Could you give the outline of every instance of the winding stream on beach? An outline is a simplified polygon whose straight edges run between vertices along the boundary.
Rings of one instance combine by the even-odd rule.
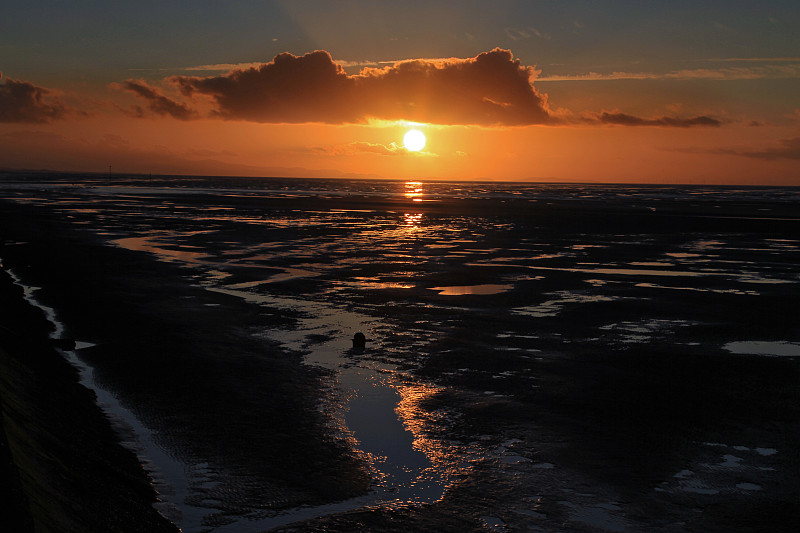
[[[265,336],[280,342],[287,349],[305,352],[304,363],[336,371],[337,386],[345,401],[334,415],[340,425],[333,430],[355,439],[357,448],[366,458],[372,468],[374,485],[369,494],[334,504],[293,509],[273,517],[249,520],[244,530],[242,523],[221,528],[216,531],[258,531],[288,524],[301,520],[370,506],[403,505],[411,503],[432,503],[442,498],[446,487],[445,471],[433,459],[434,452],[421,443],[409,427],[413,424],[399,413],[407,389],[401,385],[396,366],[371,359],[356,359],[362,352],[352,349],[351,338],[355,332],[364,332],[369,346],[380,342],[370,338],[379,326],[377,319],[321,303],[255,293],[235,286],[231,288],[206,287],[213,291],[241,298],[250,303],[301,312],[301,317],[296,328],[264,331]]]
[[[79,372],[80,383],[95,393],[98,405],[110,420],[120,438],[121,444],[135,454],[151,479],[159,496],[159,501],[154,505],[160,513],[186,531],[200,531],[205,510],[182,504],[189,495],[191,478],[189,467],[156,444],[153,432],[136,417],[133,412],[124,406],[114,394],[98,385],[94,378],[94,369],[82,361],[78,354],[79,350],[93,346],[89,343],[76,341],[75,350],[56,348]],[[17,285],[23,289],[25,299],[32,305],[42,310],[55,329],[50,333],[51,340],[64,338],[65,326],[58,318],[56,310],[38,301],[34,294],[41,288],[25,284],[21,278],[9,269],[7,271]]]
[[[206,277],[200,284],[207,290],[238,298],[250,304],[288,311],[299,317],[294,327],[285,329],[267,329],[257,334],[279,342],[286,350],[304,353],[304,363],[333,371],[336,377],[336,396],[340,403],[322,407],[330,410],[334,433],[351,440],[372,469],[373,487],[369,494],[341,502],[313,507],[300,507],[266,518],[258,512],[243,516],[233,524],[217,527],[213,531],[259,531],[314,517],[376,505],[387,506],[434,502],[442,498],[447,484],[447,468],[442,464],[441,455],[430,442],[413,433],[413,409],[401,409],[419,397],[434,392],[421,385],[408,386],[395,365],[381,361],[372,355],[389,350],[381,344],[379,332],[388,328],[376,318],[344,309],[331,303],[269,294],[265,289],[269,284],[311,274],[297,269],[286,269],[284,273],[261,280],[230,284],[225,283],[226,275]],[[113,240],[114,244],[128,249],[151,253],[166,261],[174,261],[196,265],[214,266],[203,253],[177,253],[151,236]],[[365,333],[369,341],[364,352],[353,349],[351,339],[356,332]],[[322,402],[335,402],[331,397]]]
[[[232,523],[214,528],[204,527],[204,519],[215,510],[188,504],[194,488],[206,475],[207,464],[186,464],[156,443],[156,435],[113,395],[94,380],[94,369],[79,358],[80,350],[93,345],[78,341],[74,350],[57,349],[79,372],[80,383],[96,394],[98,404],[109,418],[119,435],[123,446],[135,453],[153,482],[160,499],[154,507],[184,531],[256,532],[311,518],[365,507],[435,502],[443,496],[446,485],[445,473],[432,462],[431,451],[419,443],[398,410],[409,388],[401,386],[394,365],[363,359],[356,363],[353,357],[359,355],[351,346],[352,332],[364,331],[369,339],[377,324],[373,318],[318,303],[261,295],[243,289],[206,287],[210,290],[241,298],[250,303],[302,312],[303,317],[296,328],[264,331],[265,335],[280,342],[287,349],[306,352],[305,363],[336,371],[338,389],[344,400],[333,415],[338,425],[334,430],[355,440],[357,448],[369,463],[373,473],[374,486],[368,494],[344,501],[320,506],[303,506],[266,518],[258,514],[240,516]],[[13,271],[7,270],[15,283],[23,289],[26,300],[43,311],[54,327],[49,337],[56,340],[65,336],[65,325],[58,319],[56,310],[38,301],[35,295],[39,288],[27,285]],[[310,344],[308,338],[325,339]]]
[[[121,248],[183,267],[168,284],[193,283],[190,305],[203,305],[203,320],[223,319],[225,326],[268,343],[269,355],[304,361],[322,387],[313,394],[329,435],[343,440],[366,464],[372,480],[369,493],[341,502],[279,510],[280,500],[253,490],[222,463],[167,447],[172,435],[136,415],[138,404],[122,402],[95,382],[95,370],[81,360],[84,343],[61,353],[80,371],[81,383],[93,390],[126,447],[136,453],[159,493],[158,510],[186,532],[261,532],[313,518],[359,509],[404,510],[379,514],[412,528],[419,513],[403,507],[440,501],[433,514],[465,517],[489,530],[648,530],[668,525],[640,509],[662,509],[688,528],[703,529],[697,508],[756,507],[763,501],[782,501],[797,488],[784,458],[791,450],[782,422],[800,345],[786,313],[800,286],[797,190],[784,188],[452,183],[326,180],[165,177],[153,184],[138,177],[106,179],[68,176],[14,181],[4,189],[26,217],[37,214]],[[39,291],[11,273],[29,301],[43,310],[54,325],[53,339],[66,335],[55,310],[42,304],[49,286]],[[17,241],[37,239],[33,223],[8,233]],[[651,462],[664,476],[629,476]],[[351,340],[357,331],[367,335],[366,349],[354,349]],[[247,321],[222,315],[233,308],[248,313]],[[637,445],[644,437],[660,444],[649,450]],[[52,257],[80,262],[79,251]],[[443,499],[454,479],[466,481]]]

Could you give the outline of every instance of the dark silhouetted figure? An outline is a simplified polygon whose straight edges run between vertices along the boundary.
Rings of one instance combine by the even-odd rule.
[[[359,332],[354,335],[353,340],[353,349],[365,349],[366,339],[363,333]]]

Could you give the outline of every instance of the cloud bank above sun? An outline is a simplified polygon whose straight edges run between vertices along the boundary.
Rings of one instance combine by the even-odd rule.
[[[113,86],[131,92],[146,102],[147,110],[135,105],[129,112],[136,116],[156,115],[188,120],[202,117],[195,107],[204,101],[212,103],[208,117],[252,122],[298,124],[302,123],[361,124],[374,120],[405,121],[443,125],[517,126],[576,123],[671,127],[718,126],[721,121],[705,116],[684,118],[676,117],[644,118],[603,111],[574,119],[550,109],[547,95],[536,90],[534,82],[539,72],[534,66],[525,66],[508,50],[497,48],[471,58],[417,59],[398,61],[381,68],[365,67],[357,74],[348,74],[327,51],[319,50],[299,56],[288,53],[279,54],[270,62],[235,70],[220,76],[172,76],[165,81],[177,89],[186,101],[180,102],[142,80],[129,80]]]
[[[106,171],[111,163],[117,171],[304,176],[372,176],[425,179],[592,180],[644,182],[798,183],[800,62],[795,41],[800,27],[797,2],[770,2],[744,7],[687,3],[676,9],[654,1],[610,6],[605,3],[510,1],[488,11],[483,3],[459,2],[458,16],[440,2],[419,3],[398,12],[395,4],[379,2],[250,2],[238,9],[207,3],[111,3],[100,18],[94,2],[12,2],[0,21],[0,168],[47,168]],[[425,133],[429,143],[419,151],[410,150],[402,138],[413,127]]]
[[[283,52],[268,62],[233,70],[223,75],[203,77],[182,75],[165,78],[160,87],[144,80],[131,79],[110,84],[113,89],[131,93],[144,105],[134,104],[123,109],[126,115],[139,118],[166,117],[187,121],[205,118],[275,124],[365,124],[371,121],[402,121],[440,125],[515,126],[584,124],[595,125],[676,127],[719,126],[723,122],[710,116],[679,117],[671,116],[642,117],[605,110],[573,116],[566,110],[552,111],[547,96],[533,86],[539,72],[534,66],[525,66],[508,50],[497,48],[471,58],[413,59],[398,61],[380,68],[367,66],[356,74],[349,74],[327,51],[319,50],[300,56]],[[81,111],[68,107],[50,90],[25,81],[7,79],[0,87],[0,122],[50,122]]]
[[[175,76],[170,79],[186,97],[209,96],[215,104],[214,115],[227,119],[285,123],[319,122],[328,123],[362,123],[371,119],[416,121],[435,124],[518,125],[547,123],[551,121],[546,98],[538,93],[531,83],[537,72],[533,67],[524,66],[507,50],[495,49],[472,58],[435,60],[421,59],[401,61],[383,68],[365,68],[357,75],[350,75],[325,51],[317,51],[300,56],[284,53],[259,66],[211,77]]]

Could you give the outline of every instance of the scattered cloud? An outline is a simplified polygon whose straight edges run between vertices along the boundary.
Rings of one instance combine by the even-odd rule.
[[[345,155],[349,156],[359,154],[374,154],[387,156],[408,155],[412,155],[418,157],[435,155],[429,152],[412,152],[394,142],[387,145],[378,143],[373,143],[357,141],[346,144],[323,147],[315,147],[310,150],[317,154],[323,155],[338,156]]]
[[[521,29],[508,27],[504,29],[507,37],[514,41],[516,41],[530,38],[531,34],[526,31],[527,30]]]
[[[346,60],[336,59],[332,60],[338,65],[341,65],[345,70],[362,69],[365,67],[384,67],[408,61],[422,61],[432,63],[440,63],[454,60],[453,58],[439,57],[434,58],[418,58],[411,60],[406,59],[392,60],[372,60],[368,59],[356,60]]]
[[[709,80],[720,81],[770,79],[791,79],[800,78],[800,60],[785,58],[782,65],[780,61],[774,61],[779,64],[756,66],[728,67],[693,69],[685,69],[661,73],[632,72],[618,71],[607,73],[592,72],[580,74],[547,75],[538,77],[537,82],[574,81],[638,80]],[[787,64],[792,62],[793,61],[797,64]],[[758,62],[754,58],[752,62]]]
[[[748,146],[739,146],[723,148],[705,148],[689,147],[671,150],[687,153],[696,154],[706,154],[731,155],[763,160],[800,160],[800,137],[795,137],[779,140],[757,146],[752,145]]]
[[[112,84],[113,87],[130,91],[146,101],[149,110],[153,113],[159,116],[170,116],[179,120],[187,120],[198,118],[198,113],[187,105],[176,101],[166,96],[159,89],[149,86],[144,80],[134,80],[130,79],[120,84]],[[140,106],[134,106],[131,113],[137,116],[146,116],[146,114]]]
[[[335,60],[336,64],[341,65],[344,69],[361,68],[369,66],[370,67],[375,67],[383,65],[390,65],[395,63],[398,61],[385,61],[363,60],[339,60]]]
[[[705,126],[717,127],[722,125],[721,121],[705,115],[689,118],[665,117],[649,118],[643,118],[623,113],[617,113],[601,112],[603,113],[586,116],[586,121],[606,124],[628,126],[649,126],[672,127],[682,127]]]
[[[547,40],[551,40],[551,36],[548,34],[540,31],[534,28],[531,28],[531,32],[537,37],[541,39]]]
[[[800,62],[800,57],[753,57],[749,58],[737,57],[733,57],[729,58],[711,58],[700,60],[706,62],[760,62],[764,63],[785,62]]]
[[[722,153],[741,156],[751,158],[770,160],[785,159],[800,160],[800,137],[793,137],[795,138],[783,139],[772,145],[756,149],[742,149],[744,148],[719,150],[715,153]]]
[[[51,90],[37,86],[29,82],[7,78],[4,82],[0,83],[0,122],[35,123],[43,123],[62,118],[72,111],[58,97],[54,96]]]
[[[664,79],[700,79],[724,81],[729,80],[783,79],[791,79],[800,78],[800,61],[795,64],[780,64],[759,66],[739,67],[734,67],[711,69],[687,69],[668,73],[664,75]]]
[[[636,79],[657,79],[657,75],[653,74],[641,73],[619,72],[604,73],[591,72],[580,74],[560,74],[546,75],[537,77],[537,81],[544,82],[573,81],[596,81],[613,80]]]
[[[541,124],[551,122],[546,96],[538,93],[531,83],[538,72],[533,67],[523,66],[508,50],[496,49],[468,59],[420,59],[400,61],[381,68],[365,67],[356,75],[347,74],[341,64],[335,63],[328,52],[317,51],[301,56],[285,53],[262,65],[211,77],[176,76],[171,79],[187,97],[206,95],[215,102],[214,115],[225,119],[280,123],[364,123],[370,119],[401,120],[441,124],[511,125]]]
[[[334,61],[328,52],[320,50],[300,56],[289,53],[281,53],[268,63],[217,64],[191,67],[200,70],[226,70],[225,74],[208,76],[178,75],[167,79],[180,91],[186,103],[171,98],[142,80],[129,80],[115,86],[129,91],[146,101],[146,109],[135,105],[126,112],[135,116],[153,114],[187,120],[200,117],[195,105],[202,99],[211,106],[210,116],[227,120],[239,120],[264,123],[299,123],[364,124],[376,121],[404,121],[445,125],[518,126],[540,124],[575,124],[568,111],[550,107],[547,95],[536,91],[533,81],[636,79],[749,79],[753,76],[800,76],[800,66],[787,61],[766,65],[733,66],[717,69],[698,69],[659,74],[621,72],[539,78],[540,71],[515,59],[509,50],[496,48],[472,58],[426,58],[396,61]],[[710,116],[644,118],[617,112],[603,112],[587,115],[576,121],[582,123],[667,127],[720,126],[722,122]],[[516,30],[515,36],[541,36],[534,30]],[[380,151],[379,147],[361,147],[362,151]],[[346,69],[361,69],[349,74]]]
[[[186,67],[179,70],[190,71],[220,71],[229,72],[235,70],[242,70],[250,68],[258,68],[262,63],[258,62],[247,62],[245,63],[231,63],[209,64]]]
[[[510,27],[506,27],[504,31],[507,37],[514,41],[529,39],[533,37],[545,40],[551,40],[551,35],[542,32],[535,28],[526,28],[522,29]]]

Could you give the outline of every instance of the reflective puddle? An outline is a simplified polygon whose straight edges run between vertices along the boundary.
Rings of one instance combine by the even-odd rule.
[[[190,250],[176,250],[157,245],[153,241],[158,238],[155,236],[148,236],[144,237],[134,237],[118,239],[111,242],[123,248],[135,251],[142,251],[155,254],[163,260],[172,261],[197,262],[208,257],[207,253],[188,251]]]
[[[287,349],[305,352],[305,363],[336,371],[338,389],[344,399],[342,406],[332,405],[334,422],[339,424],[335,431],[354,440],[357,449],[365,458],[371,467],[374,486],[369,495],[338,503],[316,507],[301,507],[273,517],[246,520],[248,530],[257,530],[291,523],[311,517],[376,505],[404,505],[412,503],[432,503],[442,498],[448,482],[436,448],[416,430],[416,404],[422,397],[432,394],[433,390],[420,391],[403,384],[403,377],[393,365],[361,356],[382,350],[381,341],[372,338],[381,327],[376,319],[320,303],[256,293],[240,289],[206,287],[212,291],[239,297],[249,302],[280,309],[289,309],[302,314],[296,328],[263,332],[265,336],[278,341]],[[367,338],[367,348],[363,350],[353,349],[352,338],[356,332],[363,332]],[[244,531],[240,521],[236,527],[216,529],[220,531]]]
[[[742,354],[757,355],[779,357],[800,357],[800,343],[796,343],[784,341],[739,341],[726,344],[722,347],[733,354]]]
[[[430,290],[438,291],[438,295],[449,296],[476,295],[488,295],[497,294],[509,291],[513,289],[513,285],[490,284],[483,284],[479,285],[459,286],[432,287]]]

